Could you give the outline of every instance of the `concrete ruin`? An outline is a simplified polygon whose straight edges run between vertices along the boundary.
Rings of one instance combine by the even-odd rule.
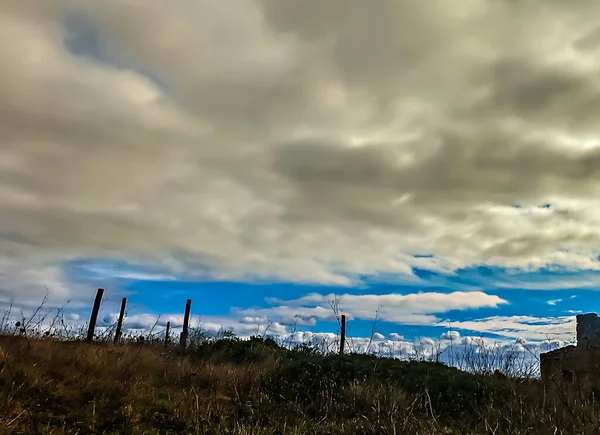
[[[541,354],[540,365],[542,379],[546,381],[550,380],[578,384],[596,385],[600,383],[600,317],[595,313],[577,315],[577,345],[572,345]]]

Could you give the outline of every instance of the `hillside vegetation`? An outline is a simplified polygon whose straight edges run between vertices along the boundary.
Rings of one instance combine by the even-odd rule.
[[[600,425],[600,419],[591,399],[578,390],[556,384],[544,387],[539,381],[471,374],[438,363],[400,360],[355,354],[342,356],[322,354],[307,345],[285,350],[271,340],[258,337],[247,340],[230,338],[194,343],[186,353],[149,343],[114,346],[109,344],[2,336],[0,340],[0,434],[385,434],[596,434]]]

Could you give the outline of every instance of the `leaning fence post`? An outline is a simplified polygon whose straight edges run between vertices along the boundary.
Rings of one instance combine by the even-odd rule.
[[[180,346],[184,349],[186,348],[188,335],[189,333],[189,321],[191,306],[191,299],[188,299],[186,303],[185,313],[184,317],[183,328],[180,337]]]
[[[116,344],[120,341],[122,333],[122,327],[125,314],[126,306],[127,302],[127,298],[123,297],[120,312],[117,324],[115,333],[114,342]]]
[[[166,325],[166,328],[164,342],[164,347],[167,348],[169,343],[170,337],[170,333],[171,323],[169,320]]]
[[[93,340],[99,311],[104,291],[102,288],[98,288],[93,307],[90,319],[87,335],[87,341],[91,342]]]
[[[340,345],[339,349],[340,355],[344,354],[345,343],[346,339],[346,317],[345,315],[341,315],[341,330]]]

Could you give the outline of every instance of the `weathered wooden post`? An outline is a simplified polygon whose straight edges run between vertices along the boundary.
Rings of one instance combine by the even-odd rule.
[[[125,314],[126,306],[127,302],[127,298],[124,297],[122,300],[120,312],[117,324],[116,329],[114,340],[115,345],[116,344],[120,341],[122,333],[122,327]]]
[[[187,345],[187,341],[189,332],[189,321],[191,306],[191,299],[188,299],[186,303],[185,313],[184,317],[183,328],[180,337],[180,345],[182,349],[185,349]]]
[[[164,342],[164,347],[167,348],[169,343],[170,337],[170,333],[171,323],[169,320],[166,325],[166,328]]]
[[[339,346],[340,355],[343,355],[344,353],[346,337],[346,317],[345,315],[341,315],[341,327],[340,348]]]
[[[102,288],[98,288],[93,307],[90,319],[87,335],[87,341],[90,342],[93,340],[99,311],[104,291]]]

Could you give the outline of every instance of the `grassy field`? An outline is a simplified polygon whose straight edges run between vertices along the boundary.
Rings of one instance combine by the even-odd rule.
[[[435,362],[407,361],[363,355],[325,355],[308,346],[285,350],[271,340],[262,338],[206,340],[195,344],[183,355],[178,350],[150,344],[129,344],[116,347],[105,343],[88,344],[84,342],[2,336],[0,340],[0,433],[5,434],[545,434],[596,434],[600,425],[597,407],[582,391],[559,385],[543,386],[540,381],[468,373]]]

